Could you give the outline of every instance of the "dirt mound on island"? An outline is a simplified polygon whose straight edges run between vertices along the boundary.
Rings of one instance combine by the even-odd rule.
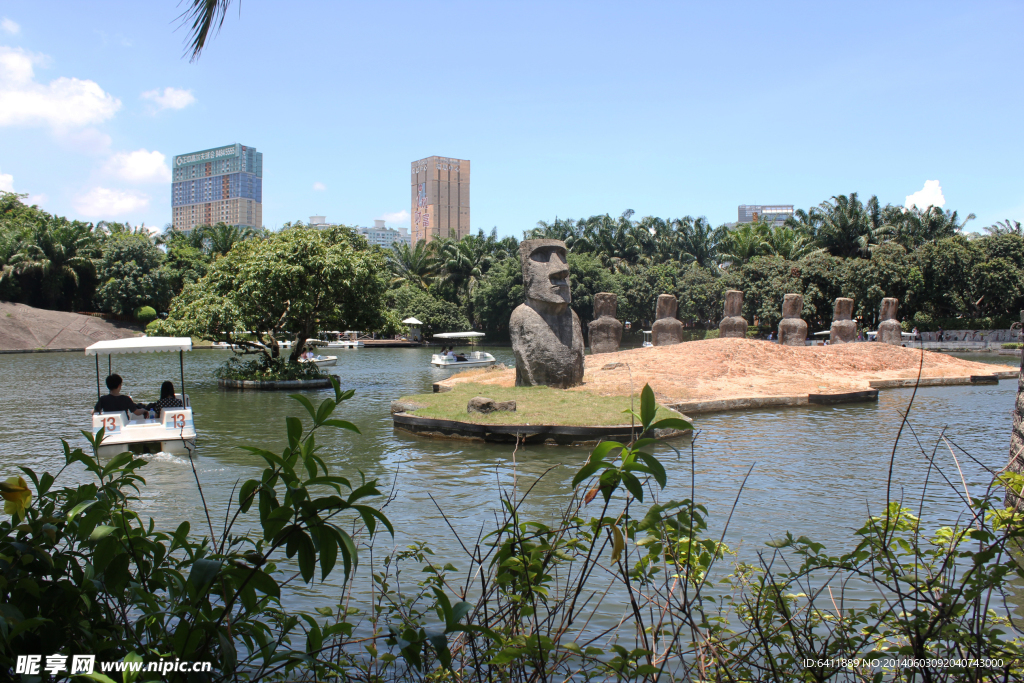
[[[123,322],[111,321],[96,317],[67,312],[34,308],[26,305],[0,302],[0,350],[63,349],[82,349],[96,342],[137,336],[142,333],[138,326]]]
[[[934,352],[877,343],[859,343],[822,346],[789,347],[757,340],[727,338],[683,343],[671,346],[625,350],[614,353],[586,356],[585,384],[572,390],[592,392],[601,395],[630,395],[649,383],[660,401],[667,404],[728,399],[842,393],[869,390],[871,380],[914,379],[920,373],[922,378],[966,377],[973,375],[990,375],[999,371],[1017,371],[1016,367],[978,363]],[[459,373],[444,384],[468,381],[484,384],[514,385],[514,370]]]

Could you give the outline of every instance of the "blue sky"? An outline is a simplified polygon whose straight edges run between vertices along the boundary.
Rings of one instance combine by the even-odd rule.
[[[895,205],[937,180],[947,209],[978,214],[971,230],[1008,218],[1024,221],[1024,68],[1018,34],[1024,23],[1024,2],[740,3],[498,2],[276,2],[253,0],[233,3],[222,30],[195,64],[183,57],[185,30],[177,30],[177,2],[55,2],[0,2],[0,188],[28,193],[50,212],[92,220],[107,219],[161,226],[170,221],[169,163],[173,155],[240,141],[264,153],[264,224],[270,228],[315,214],[355,226],[383,217],[393,226],[408,226],[410,161],[435,154],[472,160],[472,227],[519,235],[539,220],[635,210],[638,216],[706,215],[714,224],[736,220],[737,204],[790,202],[802,208],[851,190]]]

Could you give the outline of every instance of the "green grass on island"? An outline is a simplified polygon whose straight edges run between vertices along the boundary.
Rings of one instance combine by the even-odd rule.
[[[630,416],[622,412],[631,407],[629,396],[598,396],[588,392],[559,390],[548,387],[505,387],[467,383],[461,383],[454,386],[450,392],[421,394],[402,397],[400,401],[418,403],[428,406],[409,413],[419,417],[485,424],[525,424],[542,425],[597,426],[630,424]],[[467,405],[470,399],[478,395],[498,401],[516,400],[516,412],[501,411],[488,414],[467,413]],[[659,405],[657,419],[682,416],[674,411]],[[639,412],[640,400],[638,395],[633,397],[633,409]]]

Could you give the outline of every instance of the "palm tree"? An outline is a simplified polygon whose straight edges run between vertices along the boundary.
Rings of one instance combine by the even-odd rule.
[[[403,283],[424,289],[428,288],[433,281],[437,274],[437,260],[430,243],[420,239],[414,247],[404,242],[397,242],[392,245],[392,251],[388,254],[393,275],[392,284],[398,284]]]
[[[721,257],[720,250],[727,233],[723,227],[713,228],[705,217],[694,218],[687,216],[672,222],[675,226],[678,236],[681,259],[695,262],[701,267],[710,268],[717,264]]]
[[[1019,236],[1024,236],[1024,232],[1022,232],[1022,226],[1020,221],[1013,221],[1007,219],[1003,221],[998,221],[994,224],[983,229],[991,236],[998,236],[1008,234],[1013,234]]]
[[[831,201],[823,202],[819,207],[821,221],[815,236],[818,244],[834,256],[849,257],[867,257],[873,249],[892,233],[894,227],[882,221],[877,198],[873,196],[869,201],[867,207],[859,200],[856,193],[834,196]]]
[[[230,225],[220,222],[213,226],[206,226],[203,236],[210,254],[216,256],[226,255],[238,243],[252,238],[255,234],[251,228],[234,225]]]
[[[95,274],[95,251],[97,240],[91,224],[77,221],[68,221],[65,217],[48,217],[37,226],[29,239],[22,242],[20,250],[8,261],[13,270],[20,275],[34,275],[39,277],[39,283],[45,302],[52,307],[70,308],[78,292],[82,276]]]
[[[719,257],[724,261],[728,261],[732,264],[740,265],[763,253],[766,240],[768,236],[768,226],[766,222],[761,221],[753,223],[743,223],[728,231],[723,239]]]
[[[787,226],[774,226],[766,231],[761,246],[761,254],[778,256],[787,260],[797,261],[804,256],[818,250],[814,245],[811,239],[799,231]]]

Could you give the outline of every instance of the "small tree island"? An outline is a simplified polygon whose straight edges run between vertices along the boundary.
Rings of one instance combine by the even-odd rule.
[[[186,286],[171,304],[167,319],[152,323],[147,330],[150,334],[188,335],[215,342],[226,342],[245,349],[247,354],[258,354],[258,361],[243,364],[232,358],[222,371],[230,369],[234,379],[293,379],[320,374],[313,363],[304,369],[298,362],[308,340],[315,338],[320,329],[381,329],[389,326],[384,299],[388,286],[389,265],[385,253],[348,228],[315,229],[298,226],[236,244],[229,253],[214,262],[205,276]],[[281,343],[289,338],[292,342],[290,355],[282,358]]]

